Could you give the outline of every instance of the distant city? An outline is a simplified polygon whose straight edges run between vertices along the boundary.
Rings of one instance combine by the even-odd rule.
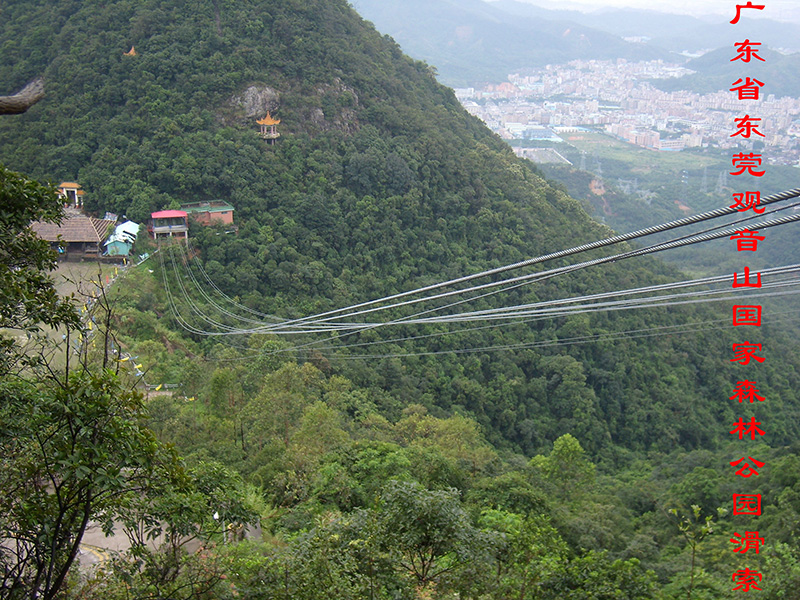
[[[679,77],[693,72],[684,67],[659,60],[635,62],[619,59],[615,61],[581,60],[508,75],[508,82],[487,85],[482,88],[460,88],[455,90],[457,97],[467,111],[481,119],[494,131],[507,140],[539,140],[543,142],[562,142],[561,134],[580,127],[599,130],[635,145],[659,151],[679,151],[689,148],[707,147],[752,149],[754,143],[765,144],[764,157],[769,163],[800,166],[800,99],[762,94],[759,100],[739,100],[728,90],[705,94],[682,91],[665,92],[654,87],[648,80]],[[735,118],[741,118],[746,114],[760,119],[759,130],[765,137],[731,138]]]

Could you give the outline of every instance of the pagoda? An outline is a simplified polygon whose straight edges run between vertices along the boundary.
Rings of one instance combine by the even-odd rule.
[[[281,135],[276,130],[276,125],[280,123],[280,120],[272,118],[269,110],[265,118],[255,121],[261,126],[260,134],[263,139],[268,140],[269,144],[273,145],[275,140]]]

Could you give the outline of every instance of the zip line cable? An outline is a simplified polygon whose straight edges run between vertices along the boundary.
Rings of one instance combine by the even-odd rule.
[[[673,283],[662,284],[625,290],[600,293],[551,301],[507,307],[492,310],[498,313],[505,311],[562,305],[593,300],[638,294],[653,291],[667,290],[718,283],[730,283],[731,275],[715,276]],[[466,328],[455,331],[446,331],[429,334],[368,342],[330,346],[317,346],[316,349],[334,349],[383,344],[442,336],[446,335],[462,333],[518,323],[526,323],[541,319],[531,318],[500,325],[496,324]],[[763,270],[759,273],[763,276],[790,274],[800,271],[800,264]],[[769,283],[766,287],[771,287],[800,284],[798,280],[784,280],[777,282]],[[710,292],[694,292],[699,295],[710,293],[717,294],[731,289],[727,289]],[[277,349],[272,353],[279,353],[293,350],[297,347],[282,349]],[[436,319],[429,319],[427,323],[442,323],[447,321]],[[481,314],[481,310],[473,313],[461,313],[461,316]],[[449,322],[462,322],[453,320]]]
[[[181,279],[176,262],[173,250],[177,247],[173,246],[170,250],[170,257],[173,269],[176,275],[176,280],[184,298],[191,309],[196,314],[204,321],[210,325],[216,326],[228,333],[237,334],[248,333],[253,330],[243,330],[220,322],[213,319],[201,310],[199,306],[192,300]],[[196,285],[202,296],[221,312],[234,318],[254,323],[259,325],[263,325],[263,321],[257,321],[241,317],[224,309],[211,300],[207,293],[196,282]],[[335,326],[316,325],[317,329],[313,332],[319,332],[319,328],[322,327],[324,331],[330,329],[341,329],[347,327],[348,324],[333,325]],[[292,325],[293,331],[286,333],[304,333],[303,329],[315,326],[311,325],[299,324],[301,325]],[[190,279],[196,280],[190,271]],[[182,248],[177,246],[180,250],[182,253]]]
[[[183,325],[195,333],[206,334],[218,334],[218,332],[210,332],[206,330],[201,330],[191,326],[183,319],[179,319]],[[680,282],[676,284],[665,284],[659,287],[663,289],[681,287],[686,284],[684,282]],[[631,293],[630,291],[624,291],[622,292],[615,292],[603,294],[601,295],[606,297]],[[448,319],[450,321],[465,320],[457,315]],[[555,316],[567,314],[571,311],[560,310]],[[500,310],[514,310],[518,307],[508,307],[505,309]],[[519,313],[522,315],[528,315],[532,313],[529,311],[526,313]],[[700,283],[704,283],[710,278],[706,278],[706,280],[700,280]],[[656,299],[652,298],[647,300],[647,302],[652,302]],[[769,270],[777,273],[781,269]],[[443,317],[436,317],[436,319],[441,321]],[[549,304],[547,303],[540,303],[540,306]],[[174,307],[174,313],[177,312],[177,307]],[[483,314],[480,318],[487,318]],[[511,315],[515,317],[520,315]],[[563,301],[555,301],[558,302],[565,302]],[[769,284],[770,286],[775,284]],[[566,300],[572,300],[571,298]],[[619,302],[615,303],[619,305]],[[630,302],[626,303],[630,305]],[[641,302],[639,305],[643,305]],[[173,301],[174,303],[174,296]]]
[[[198,269],[203,277],[208,283],[212,289],[218,293],[222,298],[228,301],[237,307],[251,314],[275,321],[281,322],[287,320],[267,313],[263,313],[250,308],[237,302],[232,298],[223,292],[210,277],[200,261],[196,261]],[[187,239],[187,250],[186,255],[189,256],[188,248],[191,241]]]
[[[737,229],[727,229],[716,232],[686,236],[644,248],[632,250],[620,254],[612,255],[576,264],[513,278],[499,283],[520,282],[530,283],[537,282],[559,275],[596,265],[615,262],[629,258],[726,237],[736,233]],[[324,329],[308,329],[306,333],[320,333],[331,330],[362,330],[368,328],[388,326],[408,321],[421,314],[438,311],[491,294],[485,295],[462,300],[451,304],[385,322],[358,324],[344,324],[340,327],[328,327]],[[292,327],[290,331],[281,330],[276,326],[265,326],[247,329],[234,329],[227,326],[221,327],[226,330],[222,332],[207,332],[208,335],[222,335],[252,333],[271,333],[278,334],[297,333],[295,327],[301,325],[298,320],[286,322]],[[800,220],[800,213],[760,223],[759,228],[768,228]],[[496,286],[498,281],[469,288],[469,292]],[[320,327],[327,318],[316,321],[308,321],[302,325]],[[454,292],[448,292],[426,298],[426,300],[437,299]],[[400,306],[419,302],[421,298],[394,305]],[[496,290],[490,293],[497,293],[508,289]],[[455,293],[465,293],[465,289]],[[350,313],[351,317],[359,313]]]
[[[485,326],[465,328],[460,330],[439,332],[427,335],[387,340],[382,340],[357,344],[318,347],[318,349],[325,349],[346,348],[354,346],[372,345],[384,343],[392,343],[398,341],[403,341],[423,338],[462,333],[467,333],[472,330],[486,329],[486,328],[517,324],[540,320],[543,318],[551,318],[555,316],[562,316],[570,313],[562,312],[561,313],[543,317],[514,320],[514,321],[501,324],[494,324]],[[271,354],[302,349],[304,345],[281,349],[276,349],[266,354]],[[677,287],[681,287],[691,282],[679,282],[676,284],[663,284],[660,286],[651,286],[667,289]],[[780,267],[782,268],[770,269],[761,273],[763,274],[778,274],[781,270],[785,271],[791,267]],[[697,281],[729,280],[730,276],[718,276]],[[617,292],[612,292],[608,293],[593,295],[597,297],[603,296],[606,297],[620,294]],[[552,302],[555,303],[573,302],[582,298],[576,299],[565,299]],[[245,349],[249,349],[249,347],[235,345],[233,346]],[[629,290],[621,293],[633,293],[637,290]],[[325,340],[318,342],[312,342],[312,344],[317,345]],[[793,282],[790,282],[783,285],[789,285]],[[777,284],[769,284],[770,287]],[[755,294],[749,297],[757,297]],[[261,352],[257,354],[265,354]]]
[[[353,305],[349,307],[331,310],[315,315],[287,321],[284,324],[318,319],[354,309],[369,306],[458,284],[547,261],[611,245],[722,216],[739,212],[736,207],[726,207],[677,220],[600,240],[557,252],[469,275],[372,300]],[[760,205],[764,206],[795,197],[800,196],[800,188],[793,189],[771,195],[760,200]]]
[[[214,307],[222,313],[232,318],[255,325],[263,325],[263,321],[258,321],[237,315],[228,311],[213,301],[197,280],[189,264],[190,257],[188,252],[183,250],[182,246],[178,246],[182,255],[182,262],[189,272],[189,275],[200,294]],[[746,222],[755,219],[764,218],[770,214],[800,206],[800,201],[786,206],[774,208],[764,215],[755,214],[726,224],[714,226],[698,232],[680,237],[673,240],[689,239],[702,233],[717,230],[723,227]],[[259,314],[274,320],[278,317],[254,311],[236,302],[219,289],[213,282],[199,261],[195,261],[199,269],[212,287],[224,298],[235,305],[244,309],[253,314]],[[324,325],[317,320],[316,325],[324,329],[337,330],[348,328],[357,330],[364,329],[364,325],[353,325],[346,327]],[[526,285],[530,281],[526,281],[489,293],[465,301],[470,301]],[[256,330],[241,330],[214,322],[209,322],[223,328],[227,331],[234,334],[253,332]],[[199,314],[200,310],[190,299],[184,288],[184,296],[195,312]],[[308,330],[312,328],[310,324],[292,327],[295,331],[304,329]],[[458,290],[441,296],[444,296],[463,293],[475,289],[471,288],[467,290]],[[457,305],[464,301],[460,301],[434,310],[439,310]],[[509,282],[509,280],[502,280],[492,285],[498,285]],[[280,325],[272,324],[267,329],[274,329]],[[432,298],[424,298],[413,302],[425,301]],[[530,276],[535,279],[539,276],[535,274]],[[760,227],[757,223],[754,227]],[[208,322],[208,318],[202,317]],[[313,329],[311,331],[319,332]]]
[[[197,279],[189,263],[191,258],[184,251],[182,261],[194,286],[212,306],[225,316],[262,327],[247,329],[239,329],[212,319],[192,301],[180,277],[174,254],[170,253],[172,265],[180,288],[193,313],[208,324],[226,331],[222,333],[200,329],[192,325],[180,314],[167,278],[163,254],[160,258],[164,283],[173,316],[186,330],[202,335],[227,335],[257,333],[320,333],[334,331],[349,331],[348,335],[376,327],[397,324],[440,323],[453,323],[479,319],[515,319],[512,324],[520,322],[520,317],[548,313],[557,316],[585,311],[618,310],[653,305],[676,304],[668,300],[683,297],[722,294],[725,290],[707,291],[641,299],[637,301],[625,300],[559,309],[555,306],[582,301],[694,285],[703,285],[720,281],[724,277],[717,277],[616,292],[480,311],[416,319],[420,315],[444,309],[496,293],[590,266],[719,238],[738,231],[729,230],[711,234],[691,234],[649,247],[542,272],[424,298],[380,308],[381,310],[510,283],[516,285],[486,294],[386,322],[370,323],[328,323],[332,318],[325,319],[319,318],[409,295],[443,287],[489,275],[604,246],[736,212],[735,207],[714,211],[626,234],[460,278],[300,319],[287,320],[264,327],[262,322],[235,314],[214,302]],[[257,314],[274,320],[278,318],[255,311],[235,302],[215,285],[199,261],[195,261],[201,273],[215,291],[228,301],[252,314]],[[760,204],[765,205],[800,195],[800,188],[767,197]],[[757,228],[771,227],[800,220],[800,214],[758,224]],[[486,328],[492,325],[455,331],[441,332],[432,335],[445,335]],[[789,280],[767,284],[767,287],[779,287],[797,284]],[[781,269],[791,269],[793,265],[761,272],[766,275],[779,273]],[[710,301],[717,301],[721,298],[685,300],[679,303]],[[406,340],[401,339],[356,344],[352,346]],[[362,311],[336,317],[337,319],[373,311]],[[757,215],[741,219],[737,223],[762,217]],[[781,295],[792,292],[777,292],[763,295]],[[306,345],[317,345],[326,341],[320,340]],[[729,227],[730,223],[709,229]],[[416,339],[429,336],[415,336],[407,339]],[[345,345],[330,348],[345,348],[349,346]],[[299,350],[305,345],[294,347]]]
[[[565,309],[559,308],[551,308],[532,311],[524,311],[503,315],[460,316],[452,320],[420,320],[408,321],[409,324],[422,324],[448,322],[459,322],[479,320],[492,320],[544,315],[562,316],[607,310],[620,310],[649,307],[671,306],[711,301],[737,300],[743,298],[752,298],[779,295],[785,295],[786,293],[735,294],[725,290],[714,290],[710,291],[650,297],[637,302],[617,301],[578,306]],[[771,284],[764,284],[762,288],[795,286],[800,284],[798,281],[784,281]],[[678,300],[679,298],[698,297],[726,294],[728,295],[712,299]]]
[[[721,298],[714,298],[710,301],[784,294],[764,293],[746,295],[730,293],[730,288],[700,291],[662,296],[652,296],[638,300],[628,299],[591,304],[584,304],[565,308],[557,308],[558,305],[622,296],[626,296],[659,290],[668,290],[729,281],[731,276],[715,276],[693,280],[597,294],[586,296],[480,311],[412,320],[407,319],[405,323],[409,324],[457,322],[476,320],[504,319],[544,315],[561,316],[584,312],[595,312],[599,310],[618,310],[648,306],[659,306],[699,302],[703,300],[683,300],[676,302],[680,298],[729,294]],[[790,265],[761,271],[761,275],[766,276],[796,273],[800,265]],[[800,283],[796,278],[764,284],[762,288],[794,286]],[[195,333],[202,331],[194,328]]]
[[[590,295],[536,303],[516,305],[463,313],[459,313],[457,317],[474,316],[489,316],[522,309],[532,309],[573,303],[580,301],[602,299],[622,295],[634,295],[654,291],[667,290],[726,282],[730,282],[731,275],[704,278],[686,281],[611,292]],[[761,271],[760,276],[795,273],[800,269],[800,265],[790,265]],[[435,322],[448,319],[447,315],[439,317],[432,317],[412,322]],[[689,293],[701,295],[730,290],[729,289]]]
[[[672,306],[700,302],[705,302],[702,300],[695,301],[669,302],[648,305],[644,304],[607,308],[600,308],[594,307],[581,310],[563,310],[558,312],[538,315],[530,318],[520,319],[516,315],[513,321],[505,323],[486,325],[475,327],[469,327],[454,331],[444,331],[423,335],[339,345],[315,346],[315,350],[341,350],[351,348],[388,344],[449,335],[454,335],[487,329],[495,329],[502,326],[525,324],[554,318],[562,316],[571,316],[575,314],[583,314],[605,310],[621,310],[627,308],[650,308],[658,306]],[[796,292],[782,292],[780,293],[763,293],[743,295],[732,295],[722,298],[715,298],[704,301],[713,302],[728,300],[737,300],[743,298],[758,298],[772,296],[784,295]],[[293,347],[273,349],[269,352],[259,352],[255,355],[271,355],[294,351],[303,347],[293,346]],[[800,281],[783,281],[770,284],[764,287],[783,287],[800,285]],[[252,349],[245,346],[234,346],[244,349]],[[725,290],[718,290],[712,293],[721,293]]]
[[[607,263],[611,263],[628,258],[661,251],[665,249],[672,249],[682,246],[725,237],[737,230],[726,230],[713,235],[687,235],[661,244],[657,244],[649,247],[576,264],[496,282],[473,287],[466,290],[459,290],[436,295],[423,300],[430,300],[471,291],[489,288],[504,283],[515,282],[515,284],[504,288],[417,313],[391,321],[370,325],[375,327],[407,322],[415,316],[442,310],[526,285],[539,282],[560,275],[591,266]],[[769,227],[800,220],[800,215],[795,215],[774,221],[765,222],[759,227]],[[413,300],[393,306],[399,306],[416,303],[422,300]]]
[[[238,315],[229,311],[215,302],[207,292],[203,288],[198,281],[189,263],[190,259],[188,252],[181,247],[180,249],[181,255],[181,260],[194,286],[200,293],[203,298],[212,306],[223,314],[244,322],[255,324],[263,324],[263,320],[258,320],[252,319]],[[235,302],[230,298],[227,299],[236,306],[242,306]]]
[[[537,342],[523,342],[515,344],[496,345],[472,348],[464,348],[448,350],[405,352],[386,354],[340,355],[327,356],[327,360],[367,360],[427,356],[446,354],[466,354],[482,352],[509,350],[518,350],[545,347],[552,347],[588,343],[656,337],[686,333],[694,333],[710,329],[729,329],[734,327],[727,318],[708,322],[728,323],[728,325],[697,327],[658,333],[643,333],[652,330],[658,330],[658,327],[592,336],[585,336],[574,338],[567,338],[556,340],[544,340]],[[763,319],[762,323],[773,323],[800,320],[800,316],[794,311],[790,311],[794,316],[785,318]]]
[[[285,320],[282,322],[269,325],[265,325],[260,321],[253,320],[233,314],[216,304],[201,287],[191,271],[191,267],[187,267],[190,271],[190,275],[199,291],[210,303],[224,314],[236,319],[256,325],[261,325],[263,330],[274,330],[287,323]],[[223,293],[213,282],[199,263],[197,260],[199,267],[205,275],[206,278],[217,291],[224,297],[235,304],[237,306],[244,308],[250,312],[268,316],[269,318],[276,319],[271,315],[265,315],[265,313],[258,313],[240,304],[236,303],[228,296]],[[792,197],[792,193],[799,190],[792,190],[768,197],[762,204],[769,204],[785,198]],[[450,292],[444,295],[440,295],[432,297],[419,299],[411,302],[411,303],[415,303],[446,296],[446,295],[461,294],[469,291],[473,291],[477,288],[468,288],[470,289]],[[721,227],[730,226],[732,223],[724,225],[715,226],[709,229],[693,234],[689,234],[683,238],[676,238],[679,239],[684,239],[689,238],[705,231],[712,231]],[[746,217],[733,222],[734,223],[739,223],[761,217],[761,215],[754,215],[752,216]],[[795,203],[788,206],[778,208],[767,214],[771,214],[780,210],[785,210],[796,206],[800,206],[800,203]],[[674,224],[681,223],[685,224],[685,222],[695,220],[703,215],[699,215],[696,217],[692,217],[672,222]],[[706,215],[722,211],[731,213],[737,210],[729,206],[729,209],[720,209],[717,211],[711,211],[711,213],[703,213]],[[318,326],[322,325],[319,320],[314,321],[311,317],[305,317],[294,321],[310,320]],[[507,283],[515,280],[503,280],[503,281],[492,283],[490,287]],[[382,307],[378,309],[371,309],[374,310],[383,310],[387,308],[391,308],[397,305],[386,307]],[[233,328],[227,328],[229,331],[238,333],[240,331]],[[665,224],[665,225],[649,229],[659,229],[671,224]],[[338,311],[346,311],[353,307],[346,307],[348,308],[338,309]],[[547,257],[539,257],[539,259],[532,259],[535,260],[545,260]],[[530,278],[538,278],[537,274],[532,274]],[[181,249],[182,253],[185,257],[187,253]],[[362,306],[365,304],[363,303],[353,306]],[[518,286],[513,286],[505,289],[511,289]],[[184,259],[184,263],[188,263],[188,260]],[[634,232],[633,234],[625,234],[628,235],[633,235],[638,232]],[[337,319],[342,317],[331,317]],[[241,332],[245,332],[248,330],[241,330]],[[684,225],[674,225],[675,227]],[[609,240],[613,240],[615,238],[609,238]],[[367,313],[372,311],[363,311]],[[254,332],[254,330],[249,330],[250,332]],[[298,329],[302,329],[302,327],[298,327]],[[404,302],[399,305],[405,304]]]
[[[303,321],[317,323],[390,309],[490,288],[509,283],[526,282],[530,283],[575,270],[608,262],[614,262],[621,259],[679,247],[686,244],[680,242],[692,239],[692,243],[724,237],[724,234],[704,238],[704,232],[717,230],[722,226],[715,226],[708,230],[686,235],[664,242],[620,254],[566,266],[547,271],[530,274],[451,291],[388,305],[354,312],[350,312],[345,315],[329,316],[323,319],[315,319],[311,317],[284,322],[290,323]],[[800,216],[795,215],[774,221],[759,223],[758,227],[768,227],[800,220]],[[514,288],[520,285],[516,285],[498,291],[453,303],[433,310],[439,310]],[[748,216],[723,226],[749,221],[755,217]],[[280,326],[263,326],[258,332],[268,332]],[[334,311],[340,312],[364,305],[363,303]],[[533,260],[545,260],[544,256]],[[735,234],[737,230],[727,232]]]
[[[362,360],[450,354],[460,354],[506,350],[528,349],[542,347],[550,347],[597,342],[633,339],[690,333],[695,333],[712,329],[731,329],[730,318],[725,318],[686,324],[670,325],[608,333],[540,341],[447,350],[408,352],[385,354],[343,355],[327,355],[328,360]],[[268,352],[255,351],[252,355],[230,358],[217,358],[204,360],[219,362],[236,362],[244,360],[251,360],[262,355],[267,356],[282,351],[290,351],[291,348]],[[775,314],[792,315],[761,319],[762,323],[769,324],[800,320],[800,315],[794,310],[782,311]],[[378,344],[383,342],[377,341],[368,344]]]

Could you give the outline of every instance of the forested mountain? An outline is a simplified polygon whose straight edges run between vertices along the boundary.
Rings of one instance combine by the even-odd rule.
[[[292,316],[335,307],[512,262],[606,236],[609,231],[590,220],[577,203],[514,157],[501,141],[461,108],[449,90],[437,84],[425,64],[412,61],[340,3],[132,3],[40,3],[37,12],[23,1],[6,6],[2,80],[20,84],[35,75],[45,75],[48,96],[24,116],[0,123],[0,147],[10,166],[40,178],[81,181],[91,210],[110,210],[139,220],[173,202],[225,198],[237,208],[238,236],[198,235],[209,275],[227,293],[247,298],[265,312]],[[725,337],[700,333],[690,338],[658,338],[645,344],[631,341],[570,347],[574,382],[567,384],[557,362],[530,350],[460,358],[446,355],[404,362],[388,358],[362,365],[341,366],[409,401],[421,401],[447,409],[458,405],[475,414],[488,430],[530,452],[576,426],[590,449],[613,443],[640,449],[676,442],[690,447],[713,442],[729,414],[709,402],[683,403],[683,396],[711,397],[732,372],[724,359]],[[465,334],[459,345],[476,346],[629,330],[702,318],[688,312],[572,317],[527,325],[512,333],[505,328]],[[644,259],[630,265],[601,268],[510,292],[500,302],[510,303],[675,279],[679,275]],[[260,138],[255,120],[269,108],[280,121],[281,139],[272,147]],[[775,366],[771,383],[790,406],[795,400],[790,370]],[[568,409],[554,401],[573,385],[588,405]],[[685,361],[674,357],[702,353],[711,346],[718,349],[707,358]],[[254,110],[242,98],[249,90],[262,100]],[[645,431],[638,423],[646,414],[657,416]],[[399,348],[419,349],[421,342],[403,342]],[[787,423],[786,437],[795,433],[795,424]],[[26,47],[41,47],[38,53],[20,52]],[[669,414],[684,415],[675,424]]]
[[[554,9],[551,5],[546,8],[517,0],[498,0],[494,5],[505,12],[529,18],[558,19],[570,21],[623,37],[633,36],[645,38],[648,45],[675,53],[704,51],[729,46],[732,29],[728,22],[734,15],[735,11],[726,19],[720,14],[697,17],[681,14],[667,13],[656,10],[636,8],[602,8],[587,12]],[[769,39],[774,46],[795,52],[799,50],[798,41],[800,25],[788,21],[785,11],[774,11],[748,23],[748,34],[751,39]]]
[[[122,347],[146,367],[148,381],[181,384],[183,393],[150,400],[151,427],[190,459],[224,461],[264,494],[273,548],[236,563],[237,593],[255,597],[419,597],[542,598],[635,598],[686,596],[689,536],[673,526],[665,508],[698,504],[706,516],[730,499],[730,425],[755,411],[726,401],[741,370],[728,359],[735,332],[714,324],[730,317],[729,303],[580,314],[448,334],[447,324],[375,329],[315,348],[268,336],[214,337],[180,331],[171,311],[195,319],[185,300],[170,298],[164,286],[190,280],[166,248],[116,286],[116,320]],[[246,309],[293,318],[415,288],[608,236],[562,188],[544,178],[460,106],[427,65],[409,58],[340,0],[43,1],[5,2],[0,30],[0,78],[13,90],[43,75],[48,96],[23,115],[0,122],[0,153],[6,165],[41,179],[79,181],[87,192],[86,207],[145,220],[149,212],[187,201],[223,199],[235,205],[238,234],[212,228],[191,230],[199,261],[216,287]],[[762,521],[775,543],[795,543],[797,482],[792,444],[800,432],[798,342],[768,323],[748,339],[774,349],[759,370],[759,390],[770,398],[757,413],[770,425],[763,454],[786,468],[761,480],[775,510]],[[508,291],[469,304],[472,310],[541,301],[688,278],[654,260],[630,259]],[[697,577],[706,597],[725,597],[730,588],[719,574],[740,561],[721,540],[708,548],[708,570]],[[776,595],[797,569],[794,546],[779,547],[762,559],[772,570],[771,589]],[[261,138],[256,123],[267,111],[280,121],[275,145]],[[211,295],[196,301],[199,312],[212,311]],[[434,540],[406,523],[442,533]]]
[[[653,85],[666,91],[687,90],[702,94],[728,90],[737,79],[737,63],[730,60],[736,56],[734,45],[730,44],[687,62],[684,66],[697,72],[669,80],[653,80]],[[798,72],[800,65],[800,53],[784,55],[767,47],[759,48],[759,55],[764,61],[753,60],[748,66],[748,73],[752,73],[752,77],[771,84],[768,93],[764,87],[764,93],[773,94],[777,97],[800,97],[800,76]],[[765,39],[773,40],[771,36]]]
[[[435,66],[441,80],[448,85],[465,87],[487,82],[504,82],[509,73],[550,64],[562,64],[574,59],[616,59],[643,60],[666,59],[670,54],[660,48],[626,42],[617,35],[596,27],[586,17],[580,22],[557,11],[543,11],[529,5],[508,5],[480,0],[418,0],[401,2],[393,0],[356,0],[354,7],[381,31],[389,34],[400,43],[406,52]]]

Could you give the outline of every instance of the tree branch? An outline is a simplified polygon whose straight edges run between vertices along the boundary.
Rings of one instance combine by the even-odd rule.
[[[18,114],[23,113],[34,104],[44,97],[44,82],[42,78],[37,78],[24,87],[22,90],[11,96],[0,96],[0,114]]]

